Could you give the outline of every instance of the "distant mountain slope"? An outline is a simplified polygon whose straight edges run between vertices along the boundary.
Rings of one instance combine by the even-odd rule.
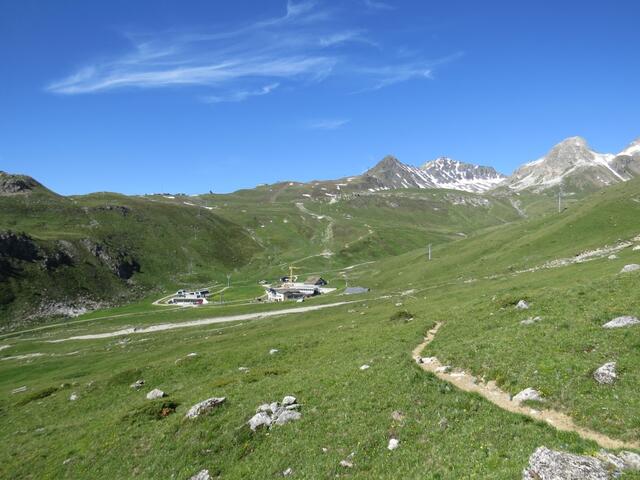
[[[475,192],[481,192],[486,191],[502,183],[507,178],[492,167],[476,165],[457,161],[447,157],[440,157],[432,161],[425,163],[421,168],[433,181],[437,188],[460,190]]]
[[[629,180],[640,172],[640,141],[636,141],[618,155],[598,153],[592,150],[584,139],[580,137],[571,137],[554,146],[544,157],[519,167],[505,182],[504,186],[517,191],[528,189],[535,191],[541,191],[551,188],[559,188],[560,185],[570,191],[589,191]]]
[[[377,185],[377,189],[419,188],[423,189],[434,188],[459,190],[471,192],[480,192],[488,190],[502,182],[505,177],[497,172],[491,167],[484,167],[456,161],[444,156],[426,163],[421,167],[416,167],[404,164],[392,156],[387,156],[375,166],[363,174],[362,177],[373,180]]]

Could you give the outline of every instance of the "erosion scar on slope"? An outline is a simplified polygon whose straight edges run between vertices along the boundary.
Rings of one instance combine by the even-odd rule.
[[[434,357],[430,357],[429,361],[419,364],[423,370],[432,373],[441,379],[464,391],[477,393],[497,406],[509,412],[525,415],[533,419],[543,421],[559,430],[577,433],[581,437],[595,442],[603,448],[612,449],[627,448],[640,449],[640,444],[636,442],[627,442],[609,437],[601,433],[576,425],[570,417],[565,414],[555,410],[533,409],[511,399],[510,395],[498,387],[495,381],[483,382],[468,373],[458,370],[452,370],[446,371],[441,363]],[[442,323],[438,323],[427,334],[424,341],[415,348],[412,353],[414,359],[418,362],[424,349],[435,337]]]

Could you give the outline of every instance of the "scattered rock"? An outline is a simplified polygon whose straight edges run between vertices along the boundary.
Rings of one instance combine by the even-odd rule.
[[[279,352],[279,350],[274,348],[275,349],[270,349],[269,354],[272,355]]]
[[[157,399],[162,398],[167,395],[162,390],[158,389],[154,389],[147,393],[146,398],[150,400],[154,400]]]
[[[302,416],[300,412],[292,410],[285,409],[276,416],[275,421],[275,425],[283,425],[291,421],[299,420]]]
[[[130,387],[136,390],[139,390],[145,383],[143,379],[140,379],[130,385]]]
[[[344,459],[346,460],[341,460],[339,464],[340,464],[341,467],[348,468],[353,468],[353,463],[349,460],[348,460]]]
[[[363,371],[369,369],[370,367],[369,365],[365,364],[363,365],[362,365],[359,369]]]
[[[398,422],[402,422],[405,418],[405,415],[401,412],[396,410],[392,412],[391,417],[394,421]]]
[[[396,303],[395,304],[396,307],[401,307],[403,304],[400,302]]]
[[[521,402],[529,400],[530,401],[537,401],[541,402],[544,401],[540,393],[536,390],[532,388],[526,388],[514,396],[512,400],[520,403]]]
[[[530,317],[520,322],[523,325],[530,325],[538,322],[542,320],[543,319],[539,316],[535,316],[537,317]]]
[[[637,317],[629,316],[621,316],[614,319],[604,324],[602,328],[609,328],[607,329],[616,328],[620,328],[629,326],[634,325],[640,323],[640,321]]]
[[[200,415],[209,411],[226,401],[226,397],[213,397],[196,404],[190,408],[185,417],[191,419],[199,417]]]
[[[640,245],[637,245],[633,247],[632,250],[633,251],[640,251]]]
[[[601,384],[605,384],[609,385],[614,383],[617,379],[616,366],[616,362],[608,362],[603,365],[594,371],[593,377],[596,381]]]
[[[199,472],[191,477],[190,478],[189,480],[211,480],[210,472],[206,469],[204,469]]]
[[[293,473],[292,467],[291,469],[290,467],[288,468],[282,472],[282,475],[286,477],[287,476],[291,476]]]
[[[242,372],[248,372],[249,370],[249,368],[245,367],[239,367],[238,370]]]
[[[70,395],[69,400],[70,401],[75,401],[79,398],[78,395],[74,392]]]
[[[545,447],[540,447],[529,457],[529,465],[523,472],[522,480],[608,480],[611,478],[610,473],[605,462],[593,457],[582,456],[564,452],[553,451]]]
[[[389,441],[388,446],[388,450],[392,451],[398,448],[399,444],[399,440],[395,438],[391,438]]]
[[[302,414],[296,410],[302,406],[297,403],[296,397],[288,395],[283,398],[282,403],[277,402],[273,402],[269,404],[262,404],[257,407],[256,413],[248,422],[250,428],[254,431],[262,426],[270,428],[273,424],[282,425],[301,418]]]
[[[252,431],[256,431],[260,426],[270,427],[272,423],[270,415],[263,411],[255,414],[248,422],[249,426]]]
[[[21,393],[27,391],[27,386],[23,386],[16,388],[11,391],[12,395],[13,394]]]
[[[607,257],[609,260],[613,260],[618,259],[618,256],[614,254],[612,254]]]
[[[620,273],[628,273],[640,270],[640,265],[638,264],[628,264],[623,267]]]
[[[528,302],[524,300],[520,300],[516,305],[516,308],[519,309],[529,309],[529,304]]]
[[[285,396],[282,401],[282,405],[286,407],[287,406],[296,404],[297,400],[296,397],[292,396]]]

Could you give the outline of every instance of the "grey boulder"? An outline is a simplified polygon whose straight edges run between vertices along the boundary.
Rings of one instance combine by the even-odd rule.
[[[614,328],[621,328],[631,326],[640,323],[640,321],[637,317],[629,316],[620,316],[622,317],[617,317],[603,325],[603,328],[611,329]]]
[[[616,362],[609,362],[596,369],[593,375],[594,379],[600,384],[604,384],[608,385],[612,384],[616,381],[617,377],[616,368]]]
[[[226,397],[212,397],[196,404],[191,407],[185,416],[185,418],[193,419],[199,417],[200,415],[209,411],[226,401]]]

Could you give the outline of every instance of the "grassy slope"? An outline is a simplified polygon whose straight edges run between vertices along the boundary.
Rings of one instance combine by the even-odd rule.
[[[443,191],[403,191],[348,197],[334,204],[305,197],[308,186],[289,187],[285,185],[240,192],[230,195],[129,197],[108,193],[65,198],[40,189],[29,195],[0,197],[0,223],[13,231],[26,232],[45,250],[63,249],[72,253],[74,264],[49,272],[36,262],[18,264],[18,273],[4,283],[0,301],[0,323],[23,321],[36,306],[51,300],[67,303],[86,298],[96,301],[122,303],[154,291],[224,282],[227,272],[251,280],[280,276],[290,263],[311,270],[325,270],[404,253],[428,242],[440,244],[484,228],[518,219],[517,212],[506,199],[492,199],[485,206],[477,203],[487,201],[476,195]],[[87,238],[106,247],[110,253],[124,252],[142,266],[129,282],[122,281],[82,244]],[[319,256],[328,250],[332,256]]]
[[[137,325],[256,310],[256,306],[230,306],[158,312],[142,305],[108,312],[127,315],[1,339],[0,343],[12,345],[1,356],[41,352],[50,356],[0,362],[0,436],[5,446],[0,454],[0,477],[27,478],[39,474],[50,477],[185,478],[205,467],[225,478],[277,478],[284,469],[292,466],[298,478],[323,478],[336,475],[354,478],[518,478],[532,451],[540,445],[593,454],[597,445],[501,410],[476,396],[461,393],[415,367],[408,355],[435,320],[447,322],[429,349],[444,361],[496,380],[513,393],[529,385],[542,390],[552,406],[567,410],[579,423],[619,438],[639,440],[640,402],[635,398],[640,379],[634,369],[640,360],[640,329],[605,331],[599,326],[616,314],[640,314],[638,296],[628,294],[640,288],[640,274],[617,275],[624,263],[640,263],[640,253],[625,249],[617,260],[600,259],[584,264],[519,274],[513,271],[638,235],[639,181],[615,187],[582,202],[566,212],[493,229],[434,249],[434,261],[426,263],[423,249],[350,269],[349,279],[374,289],[355,304],[319,312],[227,325],[215,325],[132,337],[123,343],[116,339],[50,344],[41,340]],[[302,421],[252,435],[243,425],[259,403],[278,399],[292,393],[304,404]],[[181,418],[191,404],[213,395],[226,395],[229,402],[218,410],[192,423]],[[161,405],[143,399],[146,391],[162,387],[178,405],[176,414],[160,420],[152,418]],[[598,387],[590,376],[595,367],[609,360],[619,361],[620,379],[614,387]],[[389,320],[393,313],[407,308],[416,318],[407,323]],[[533,305],[528,312],[516,311],[512,304],[524,297]],[[399,450],[388,452],[385,445],[392,434],[402,441]],[[354,469],[343,470],[337,462],[354,452]],[[522,326],[519,320],[537,314],[544,318],[538,325]],[[141,376],[148,382],[138,393],[127,386]],[[10,395],[10,389],[27,384],[29,393]],[[390,416],[395,409],[404,413],[405,420],[396,423]],[[34,398],[64,384],[71,384],[43,398]],[[331,281],[340,279],[340,269],[326,273]],[[313,301],[328,302],[342,298],[333,294]],[[189,352],[197,352],[199,356],[175,364]],[[79,401],[68,402],[71,391],[79,393]],[[276,356],[267,354],[272,347],[281,350]],[[369,371],[359,371],[359,365],[371,364]],[[250,367],[249,374],[238,371],[240,366]]]

